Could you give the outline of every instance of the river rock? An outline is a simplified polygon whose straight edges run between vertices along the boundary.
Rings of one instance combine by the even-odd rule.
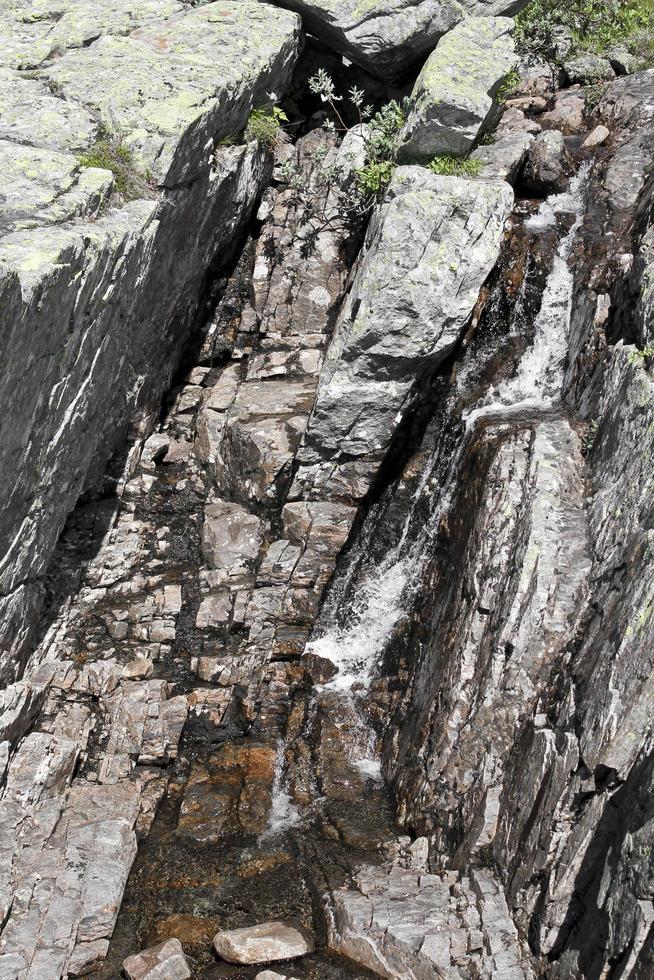
[[[184,954],[182,946],[179,940],[174,938],[124,959],[123,968],[129,980],[188,980],[192,975],[188,962]]]
[[[528,159],[524,170],[522,182],[527,190],[533,193],[545,195],[553,192],[557,193],[562,191],[566,188],[571,167],[562,134],[556,130],[546,130],[536,137],[529,150]]]
[[[593,148],[602,144],[608,139],[610,132],[606,126],[600,124],[593,129],[583,141],[582,146],[587,149]]]
[[[571,89],[557,92],[553,108],[542,114],[539,121],[545,125],[556,129],[565,134],[573,134],[579,131],[584,126],[585,100],[579,89]]]
[[[5,680],[20,668],[19,654],[27,647],[42,596],[41,580],[67,515],[84,488],[96,478],[131,422],[158,404],[190,328],[208,265],[226,252],[251,213],[271,164],[254,144],[217,147],[222,138],[242,131],[253,103],[285,90],[297,56],[301,29],[297,15],[266,5],[238,0],[225,18],[221,3],[192,8],[175,0],[143,0],[139,3],[61,0],[54,16],[34,17],[31,0],[16,0],[0,14],[0,153],[4,184],[0,200],[0,330],[4,339],[0,455],[5,491],[0,527],[0,674]],[[113,174],[99,165],[98,123],[126,166],[136,199],[126,201]]]
[[[301,957],[314,950],[314,942],[297,928],[282,921],[273,921],[249,927],[241,928],[217,933],[213,940],[214,948],[220,957],[230,963],[249,964],[258,964]]]
[[[412,107],[401,135],[402,144],[399,156],[403,162],[427,162],[439,155],[465,156],[477,138],[483,131],[492,128],[499,115],[499,106],[495,97],[505,77],[517,64],[511,32],[513,20],[500,17],[472,17],[465,20],[442,39],[425,64],[417,79],[412,92]]]
[[[303,447],[298,454],[300,465],[291,496],[306,494],[325,499],[363,498],[405,410],[413,387],[423,372],[439,363],[452,350],[474,306],[480,288],[497,259],[504,224],[514,197],[507,183],[437,176],[417,166],[397,168],[385,199],[372,218],[365,248],[347,301],[339,317],[321,376],[315,405]]]
[[[297,980],[297,978],[292,977],[288,975],[283,975],[274,971],[266,970],[261,972],[256,975],[255,980]]]
[[[480,160],[483,164],[482,177],[507,180],[512,186],[518,179],[534,139],[531,133],[510,131],[500,136],[492,143],[477,147],[472,154],[472,158]]]
[[[467,15],[489,16],[514,13],[526,5],[525,0],[469,0],[460,3],[455,0],[420,0],[416,3],[405,0],[305,0],[278,0],[279,4],[300,13],[308,31],[385,81],[399,80],[414,63],[431,51],[442,36],[453,29]]]

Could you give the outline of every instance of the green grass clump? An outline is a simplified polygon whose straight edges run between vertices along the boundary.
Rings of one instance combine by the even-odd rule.
[[[654,0],[534,0],[516,16],[516,39],[519,50],[530,51],[548,57],[552,50],[551,36],[552,28],[562,26],[570,32],[573,44],[572,55],[588,52],[604,54],[618,47],[625,48],[640,60],[643,67],[654,64]]]
[[[450,176],[477,177],[480,173],[482,168],[482,161],[475,158],[462,159],[446,155],[435,157],[429,164],[427,168],[437,175]]]
[[[151,175],[144,176],[138,173],[131,150],[117,138],[112,136],[106,129],[100,128],[96,141],[85,153],[79,156],[78,161],[81,167],[105,169],[111,171],[114,177],[114,192],[121,196],[126,201],[150,195],[152,191],[152,179]]]
[[[251,138],[269,149],[273,149],[289,141],[289,136],[283,128],[283,123],[289,122],[285,112],[278,106],[267,106],[253,109],[249,117],[246,132]]]

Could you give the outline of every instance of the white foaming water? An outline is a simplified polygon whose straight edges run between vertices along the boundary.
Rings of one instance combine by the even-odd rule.
[[[585,164],[571,181],[569,192],[553,196],[542,204],[537,214],[528,220],[526,226],[532,228],[544,228],[554,223],[558,214],[575,214],[575,221],[560,243],[543,293],[541,307],[534,323],[534,340],[520,361],[516,375],[490,391],[484,404],[470,411],[466,416],[466,427],[470,431],[480,419],[498,421],[522,413],[545,411],[558,404],[563,380],[563,370],[567,353],[573,289],[573,276],[567,260],[578,229],[583,217],[584,192],[590,165]]]
[[[272,791],[272,801],[266,829],[261,836],[265,839],[284,832],[298,825],[302,820],[301,814],[293,802],[291,797],[286,788],[286,775],[284,751],[284,742],[280,740],[278,744]]]
[[[408,580],[408,567],[406,559],[398,559],[396,548],[389,558],[383,562],[378,574],[368,579],[357,591],[349,622],[345,627],[334,626],[324,635],[310,642],[307,646],[308,650],[329,660],[338,668],[338,674],[326,685],[327,689],[349,692],[355,685],[362,691],[368,687],[385,641],[389,637],[403,610],[402,595]]]

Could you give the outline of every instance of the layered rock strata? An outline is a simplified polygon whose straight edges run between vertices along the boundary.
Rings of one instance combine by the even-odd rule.
[[[130,424],[156,408],[189,330],[208,265],[229,255],[269,172],[266,156],[253,145],[223,147],[220,140],[243,130],[252,106],[287,84],[298,52],[300,25],[294,14],[247,2],[230,5],[228,17],[219,3],[192,10],[178,2],[144,2],[140,4],[66,4],[36,17],[30,3],[14,3],[2,15],[0,151],[5,179],[0,205],[0,283],[5,374],[0,466],[7,487],[0,524],[0,670],[6,679],[16,675],[38,614],[43,575],[65,519],[83,489],[100,475],[109,455],[122,441]],[[136,198],[115,207],[114,191]]]
[[[362,499],[369,489],[417,383],[452,352],[470,316],[481,287],[497,259],[503,228],[513,202],[513,193],[506,182],[474,181],[452,177],[438,177],[419,167],[398,167],[385,199],[373,217],[348,298],[340,314],[321,375],[316,400],[298,459],[300,463],[292,491],[293,496],[308,495],[318,500]]]

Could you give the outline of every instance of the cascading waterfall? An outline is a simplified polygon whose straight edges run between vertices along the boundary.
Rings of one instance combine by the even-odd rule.
[[[309,649],[331,661],[339,671],[327,687],[362,698],[369,688],[386,646],[405,611],[411,607],[411,599],[420,582],[420,569],[431,557],[433,541],[442,515],[447,511],[450,492],[457,484],[459,464],[479,422],[509,421],[522,415],[552,411],[559,402],[565,359],[567,355],[573,284],[573,275],[567,261],[582,220],[590,163],[585,163],[571,182],[567,192],[551,196],[540,205],[538,212],[526,220],[527,229],[536,230],[552,226],[560,216],[573,216],[573,223],[561,240],[545,285],[540,310],[535,319],[533,341],[523,355],[513,377],[490,389],[485,397],[464,415],[465,426],[450,457],[447,472],[438,479],[439,451],[432,455],[425,465],[396,542],[377,566],[366,567],[358,582],[354,580],[362,558],[366,554],[379,514],[376,508],[369,514],[363,531],[324,608]],[[417,506],[425,494],[432,494],[429,517],[419,525],[417,534],[412,534]]]
[[[560,397],[564,365],[568,350],[568,339],[573,293],[573,275],[568,263],[568,258],[583,217],[585,193],[591,163],[586,163],[572,180],[568,191],[551,197],[542,203],[537,213],[526,221],[526,226],[531,229],[543,229],[555,223],[558,216],[573,215],[574,220],[569,230],[560,242],[543,295],[541,307],[535,321],[533,342],[522,357],[516,374],[510,379],[490,390],[484,402],[467,413],[465,418],[467,430],[471,430],[481,421],[503,421],[524,413],[548,411],[556,406]]]

